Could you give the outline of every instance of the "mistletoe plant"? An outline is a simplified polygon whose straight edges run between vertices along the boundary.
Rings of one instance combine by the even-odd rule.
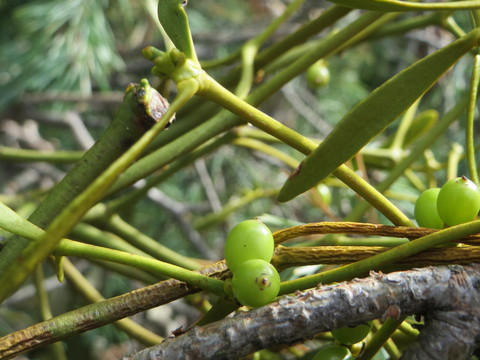
[[[43,291],[41,263],[51,262],[60,281],[65,277],[93,303],[54,317],[46,315],[44,321],[0,338],[0,358],[8,358],[129,316],[200,291],[209,292],[213,304],[187,332],[165,341],[129,320],[116,323],[123,331],[147,345],[157,345],[124,358],[133,359],[168,358],[236,358],[254,353],[262,359],[264,349],[317,337],[317,350],[335,339],[342,352],[363,359],[371,359],[382,347],[395,359],[401,354],[395,342],[402,330],[408,344],[418,341],[404,354],[412,358],[429,348],[432,357],[442,358],[456,347],[455,358],[469,358],[475,349],[478,312],[475,284],[480,276],[478,266],[467,265],[480,259],[478,246],[479,220],[440,223],[434,229],[417,227],[410,217],[385,196],[391,185],[403,175],[420,189],[423,185],[421,175],[432,183],[434,166],[419,167],[418,160],[467,108],[466,144],[469,175],[478,186],[473,129],[480,59],[479,1],[432,2],[428,3],[387,0],[338,0],[314,19],[265,48],[267,41],[302,6],[304,0],[293,0],[276,20],[232,55],[217,61],[202,62],[196,52],[185,8],[188,1],[159,0],[158,15],[168,46],[164,51],[148,45],[142,53],[153,65],[152,73],[159,78],[159,92],[144,79],[129,86],[117,114],[103,136],[45,196],[27,220],[5,204],[0,204],[0,227],[10,234],[0,252],[0,302],[9,298],[35,273],[39,292]],[[275,197],[279,203],[287,202],[325,182],[350,189],[361,199],[342,221],[312,223],[286,227],[272,234],[259,220],[246,220],[231,231],[225,247],[226,260],[215,263],[182,255],[160,244],[122,219],[120,215],[171,175],[226,144],[242,145],[273,156],[294,169],[282,187],[256,193],[194,224],[197,230],[222,222],[230,214],[257,197]],[[432,24],[450,32],[458,38],[398,72],[350,109],[321,142],[310,138],[261,111],[258,107],[293,79],[306,72],[313,64],[333,62],[338,54],[371,39],[403,33]],[[474,65],[470,92],[436,122],[437,112],[416,113],[422,99],[460,59],[472,60]],[[105,300],[66,257],[80,257],[112,266],[151,285]],[[386,177],[374,186],[351,167],[353,157],[360,168],[364,158],[373,167],[388,161],[390,168]],[[364,147],[400,118],[400,125],[388,146],[370,151]],[[301,266],[339,264],[299,278],[278,271]],[[463,330],[462,339],[444,336],[442,346],[435,347],[433,333],[442,327]],[[375,236],[367,247],[365,241],[328,244],[342,233]],[[361,222],[370,206],[383,215],[390,225]],[[473,26],[466,32],[454,21],[457,10],[471,14]],[[425,329],[420,336],[411,326],[414,314],[425,314]],[[231,71],[218,82],[210,73],[210,69],[228,65]],[[315,235],[317,241],[290,246],[280,245],[288,240]],[[170,103],[161,95],[172,81],[177,89]],[[4,154],[20,161],[27,153],[6,148]],[[408,272],[413,266],[464,264]],[[258,307],[229,318],[225,317],[243,305]],[[446,307],[435,291],[448,291],[451,307]],[[452,289],[472,292],[468,300],[458,298]],[[345,340],[351,329],[362,329],[362,335]],[[300,162],[287,153],[295,149],[304,158]],[[366,338],[366,348],[359,352],[354,345]],[[373,273],[374,271],[408,270],[392,274]],[[468,188],[474,195],[469,198],[479,199],[477,187]],[[51,160],[59,162],[62,154],[49,154]],[[324,210],[333,213],[326,202],[320,201]],[[366,279],[326,286],[360,277]],[[436,306],[432,313],[424,313],[428,306]],[[445,208],[458,211],[458,203]],[[209,251],[198,247],[208,260]],[[298,347],[289,348],[300,357]],[[326,30],[328,34],[309,41]],[[429,286],[443,276],[435,287]],[[175,116],[180,120],[170,126]],[[247,123],[260,131],[253,132]],[[411,241],[394,241],[400,237]]]

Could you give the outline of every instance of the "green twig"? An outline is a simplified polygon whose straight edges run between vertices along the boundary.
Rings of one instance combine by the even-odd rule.
[[[109,232],[103,231],[85,222],[77,223],[70,233],[74,239],[89,244],[126,252],[134,253],[138,255],[154,258],[145,252],[130,244],[123,239]]]
[[[40,264],[35,270],[35,276],[34,278],[40,309],[41,314],[44,321],[52,318],[52,314],[49,301],[48,294],[45,287],[44,280],[44,276],[42,268]],[[51,354],[54,360],[66,360],[67,358],[63,344],[60,342],[56,342],[50,346]]]
[[[119,215],[115,214],[108,219],[104,225],[106,229],[116,234],[135,247],[144,251],[155,258],[187,269],[193,270],[202,267],[199,263],[192,259],[182,255],[166,247],[143,233],[123,220]]]
[[[47,196],[36,209],[29,218],[31,222],[45,229],[58,214],[80,193],[93,181],[116,159],[129,148],[132,143],[139,139],[149,125],[149,119],[146,115],[148,104],[145,104],[147,92],[145,85],[129,86],[126,92],[123,102],[110,125],[106,130],[100,140],[93,146],[67,175],[49,192]],[[28,245],[28,240],[21,237],[16,237],[6,245],[0,253],[0,279],[15,264],[21,263],[22,257],[21,253]],[[149,87],[148,96],[152,96],[152,91]]]
[[[278,17],[268,25],[266,29],[260,34],[254,38],[246,42],[242,47],[241,53],[242,61],[242,70],[240,79],[235,92],[238,97],[242,98],[246,97],[250,90],[254,79],[254,70],[255,58],[259,49],[286,20],[303,4],[305,0],[293,0],[288,6],[282,15]]]
[[[408,130],[412,123],[418,108],[421,98],[419,98],[405,113],[402,118],[399,126],[395,134],[390,148],[394,150],[403,149],[405,140]]]
[[[471,180],[478,186],[480,186],[480,182],[478,174],[475,156],[474,135],[474,123],[476,104],[478,89],[480,78],[480,55],[477,54],[474,58],[473,70],[471,79],[470,96],[470,100],[468,106],[467,115],[466,138],[466,152],[469,171]]]
[[[80,160],[85,153],[82,151],[44,151],[27,149],[23,149],[0,146],[0,159],[5,161],[24,162],[41,162],[58,163],[72,163],[76,162]]]
[[[195,162],[198,159],[212,152],[222,146],[230,142],[238,136],[233,132],[229,132],[224,135],[213,139],[193,151],[186,153],[177,160],[169,164],[168,168],[157,174],[150,176],[142,187],[136,188],[125,194],[117,198],[106,203],[105,206],[107,207],[106,212],[112,214],[118,212],[127,207],[131,207],[146,195],[150,189],[158,185],[180,170]]]
[[[367,346],[361,356],[356,359],[359,360],[368,360],[372,359],[375,355],[401,325],[405,319],[405,317],[402,317],[399,319],[388,318],[381,327],[375,334],[372,339],[368,342]]]
[[[180,107],[192,97],[197,90],[197,82],[184,81],[182,85],[178,84],[179,92],[171,105],[155,125],[148,131],[123,155],[112,164],[84,191],[70,202],[48,227],[45,234],[22,253],[20,258],[13,256],[9,258],[11,265],[0,276],[0,301],[2,301],[19,287],[33,270],[37,264],[41,263],[56,247],[60,241],[94,204],[99,201],[107,189],[126,168],[137,158],[156,135],[162,130],[176,111]],[[150,109],[149,98],[144,98],[144,112],[151,116],[151,111],[158,111],[161,109]],[[127,104],[138,110],[138,103],[134,101]],[[144,81],[142,86],[148,87]],[[8,244],[13,243],[9,240]]]
[[[423,29],[428,26],[433,25],[442,25],[443,19],[445,19],[446,15],[444,12],[436,12],[434,13],[407,18],[397,22],[393,22],[384,26],[365,39],[366,40],[371,40],[385,37],[390,36],[401,35],[413,30],[418,29]]]
[[[452,179],[458,176],[458,166],[460,161],[464,155],[464,150],[462,146],[460,144],[456,143],[452,143],[451,148],[451,149],[448,154],[447,171],[446,180]]]
[[[212,278],[168,263],[130,253],[126,253],[118,250],[108,249],[92,245],[84,244],[69,240],[61,240],[54,252],[56,256],[75,256],[93,259],[105,260],[127,265],[161,275],[171,277],[219,295],[223,295],[223,281]]]
[[[68,259],[64,259],[63,264],[65,272],[65,275],[69,283],[74,286],[76,290],[80,292],[86,299],[93,303],[105,300],[104,298],[90,283],[76,268]],[[151,346],[160,343],[163,339],[163,338],[139,325],[130,319],[127,318],[116,321],[114,324],[115,326],[126,333],[130,336],[146,346]]]
[[[236,210],[243,208],[247,205],[253,201],[257,199],[269,197],[274,197],[278,193],[278,189],[258,189],[249,191],[243,196],[232,200],[224,206],[220,212],[214,212],[203,217],[194,222],[194,227],[198,230],[204,229],[219,223],[223,221],[232,213]]]
[[[262,141],[257,140],[251,138],[241,137],[236,139],[231,143],[234,145],[241,146],[262,152],[275,158],[281,161],[293,169],[297,167],[299,163],[299,161],[282,151],[276,148],[266,144]]]
[[[206,74],[204,73],[200,78],[202,86],[198,94],[217,102],[246,121],[250,122],[258,128],[277,138],[286,144],[306,155],[318,148],[316,143],[270,117],[245,101],[240,99],[231,93]],[[412,222],[397,208],[373,187],[345,165],[341,165],[332,173],[338,178],[374,206],[395,224],[399,225],[414,226]]]

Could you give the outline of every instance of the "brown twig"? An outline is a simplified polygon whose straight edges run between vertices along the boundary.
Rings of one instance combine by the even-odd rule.
[[[358,234],[374,236],[383,236],[399,238],[415,239],[438,231],[440,230],[417,227],[393,226],[367,223],[347,222],[320,222],[296,226],[274,232],[275,243],[278,244],[291,239],[304,236],[326,234]],[[458,242],[472,244],[478,244],[480,241],[480,234],[467,237],[463,239],[459,239]]]
[[[329,246],[307,247],[286,247],[278,245],[275,250],[274,256],[271,263],[280,271],[289,267],[322,264],[346,264],[361,260],[391,249],[387,247],[357,246]],[[480,262],[480,246],[466,246],[462,247],[446,247],[430,249],[429,251],[420,253],[401,260],[391,265],[406,265],[420,267],[420,266],[441,265],[455,264],[464,265],[476,262]]]

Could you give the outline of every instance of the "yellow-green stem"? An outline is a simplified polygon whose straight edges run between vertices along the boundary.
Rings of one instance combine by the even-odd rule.
[[[480,56],[478,53],[474,58],[473,70],[472,74],[470,92],[470,99],[467,112],[466,141],[466,149],[468,166],[471,180],[478,186],[480,186],[480,183],[477,171],[477,168],[475,156],[474,135],[474,123],[476,104],[478,89],[480,78]]]
[[[52,318],[52,314],[49,300],[47,291],[45,287],[44,278],[44,274],[41,265],[36,267],[35,272],[34,280],[37,292],[37,296],[39,303],[41,315],[44,321]],[[64,346],[61,342],[57,342],[49,346],[49,350],[50,350],[54,360],[67,360],[67,358]]]
[[[44,234],[37,242],[30,244],[24,252],[21,261],[15,263],[0,275],[0,303],[18,288],[32,272],[35,267],[49,256],[57,246],[60,241],[94,204],[99,201],[107,189],[128,166],[136,159],[159,132],[163,130],[167,123],[177,110],[191,98],[197,90],[198,86],[195,80],[187,81],[177,84],[179,93],[161,119],[119,158],[110,166],[90,185],[67,206],[51,223]]]
[[[200,78],[202,86],[199,91],[199,95],[203,96],[220,104],[244,120],[249,122],[258,128],[277,138],[293,148],[306,155],[310,154],[318,146],[315,142],[307,138],[272,118],[248,103],[240,99],[219,84],[204,72]],[[332,173],[381,212],[393,223],[397,225],[414,226],[410,219],[407,217],[377,190],[345,165],[341,165]]]
[[[104,298],[77,269],[66,257],[63,261],[66,279],[88,300],[93,303],[105,300]],[[155,345],[163,341],[163,338],[148,330],[128,318],[117,320],[114,324],[115,326],[143,344],[149,346]]]
[[[110,261],[131,266],[137,268],[145,270],[156,274],[168,276],[219,295],[223,295],[223,281],[206,276],[168,263],[126,252],[80,243],[69,240],[61,240],[54,252],[56,256],[73,256]]]

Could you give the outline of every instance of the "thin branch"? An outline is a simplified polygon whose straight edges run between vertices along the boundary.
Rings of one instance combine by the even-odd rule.
[[[280,271],[290,267],[323,264],[334,264],[338,265],[351,263],[365,259],[391,249],[390,247],[370,246],[329,246],[307,247],[286,247],[278,245],[275,250],[272,260],[272,264]],[[480,246],[463,246],[461,247],[448,247],[434,248],[400,260],[391,265],[428,266],[453,264],[464,265],[476,262],[480,263]]]
[[[93,146],[95,142],[78,113],[73,111],[70,111],[65,114],[63,119],[66,124],[70,127],[75,138],[77,142],[83,150],[88,150]]]
[[[310,124],[324,136],[332,131],[332,126],[319,116],[313,108],[312,110],[311,104],[317,103],[319,101],[304,89],[300,87],[294,87],[290,84],[286,84],[281,90],[285,98],[299,114],[305,118]]]
[[[185,206],[182,204],[169,197],[157,188],[152,188],[148,190],[148,198],[155,202],[171,213],[190,242],[203,257],[212,261],[215,255],[198,231],[192,226],[191,222],[187,221],[185,217],[186,211]]]
[[[395,226],[368,223],[346,222],[320,222],[296,226],[281,230],[274,233],[275,244],[279,244],[287,240],[304,236],[324,234],[339,234],[344,233],[394,237],[399,238],[416,239],[436,232],[440,230],[417,227]],[[480,235],[473,235],[458,240],[458,242],[472,244],[478,244],[480,239]]]
[[[124,95],[124,91],[101,92],[90,94],[85,94],[77,92],[70,92],[66,91],[58,92],[48,92],[36,93],[29,93],[28,96],[23,96],[21,100],[24,103],[28,104],[33,103],[57,102],[86,103],[102,104],[111,103],[116,105],[122,102]]]
[[[201,158],[195,161],[194,165],[206,193],[208,200],[211,205],[213,212],[217,212],[222,210],[222,205],[217,194],[212,178],[211,178],[205,163],[204,159]]]
[[[124,356],[123,360],[170,359],[237,359],[258,350],[281,344],[289,344],[309,338],[319,333],[344,326],[355,326],[373,319],[399,318],[406,315],[424,314],[426,325],[419,338],[418,343],[404,353],[404,359],[469,359],[477,345],[475,339],[480,330],[480,297],[478,291],[479,265],[462,266],[433,267],[389,274],[373,273],[367,278],[319,288],[280,298],[277,302],[248,312],[240,312],[235,316],[200,327],[195,327],[178,337],[167,339],[162,343],[134,354]]]
[[[135,314],[170,302],[192,293],[200,291],[200,289],[174,279],[170,279],[128,293],[83,307],[57,316],[51,319],[12,333],[0,338],[0,359],[9,359],[23,353],[51,343],[59,341],[70,336],[96,328],[112,322]],[[210,265],[199,270],[199,273],[221,279],[230,274],[224,262]]]

